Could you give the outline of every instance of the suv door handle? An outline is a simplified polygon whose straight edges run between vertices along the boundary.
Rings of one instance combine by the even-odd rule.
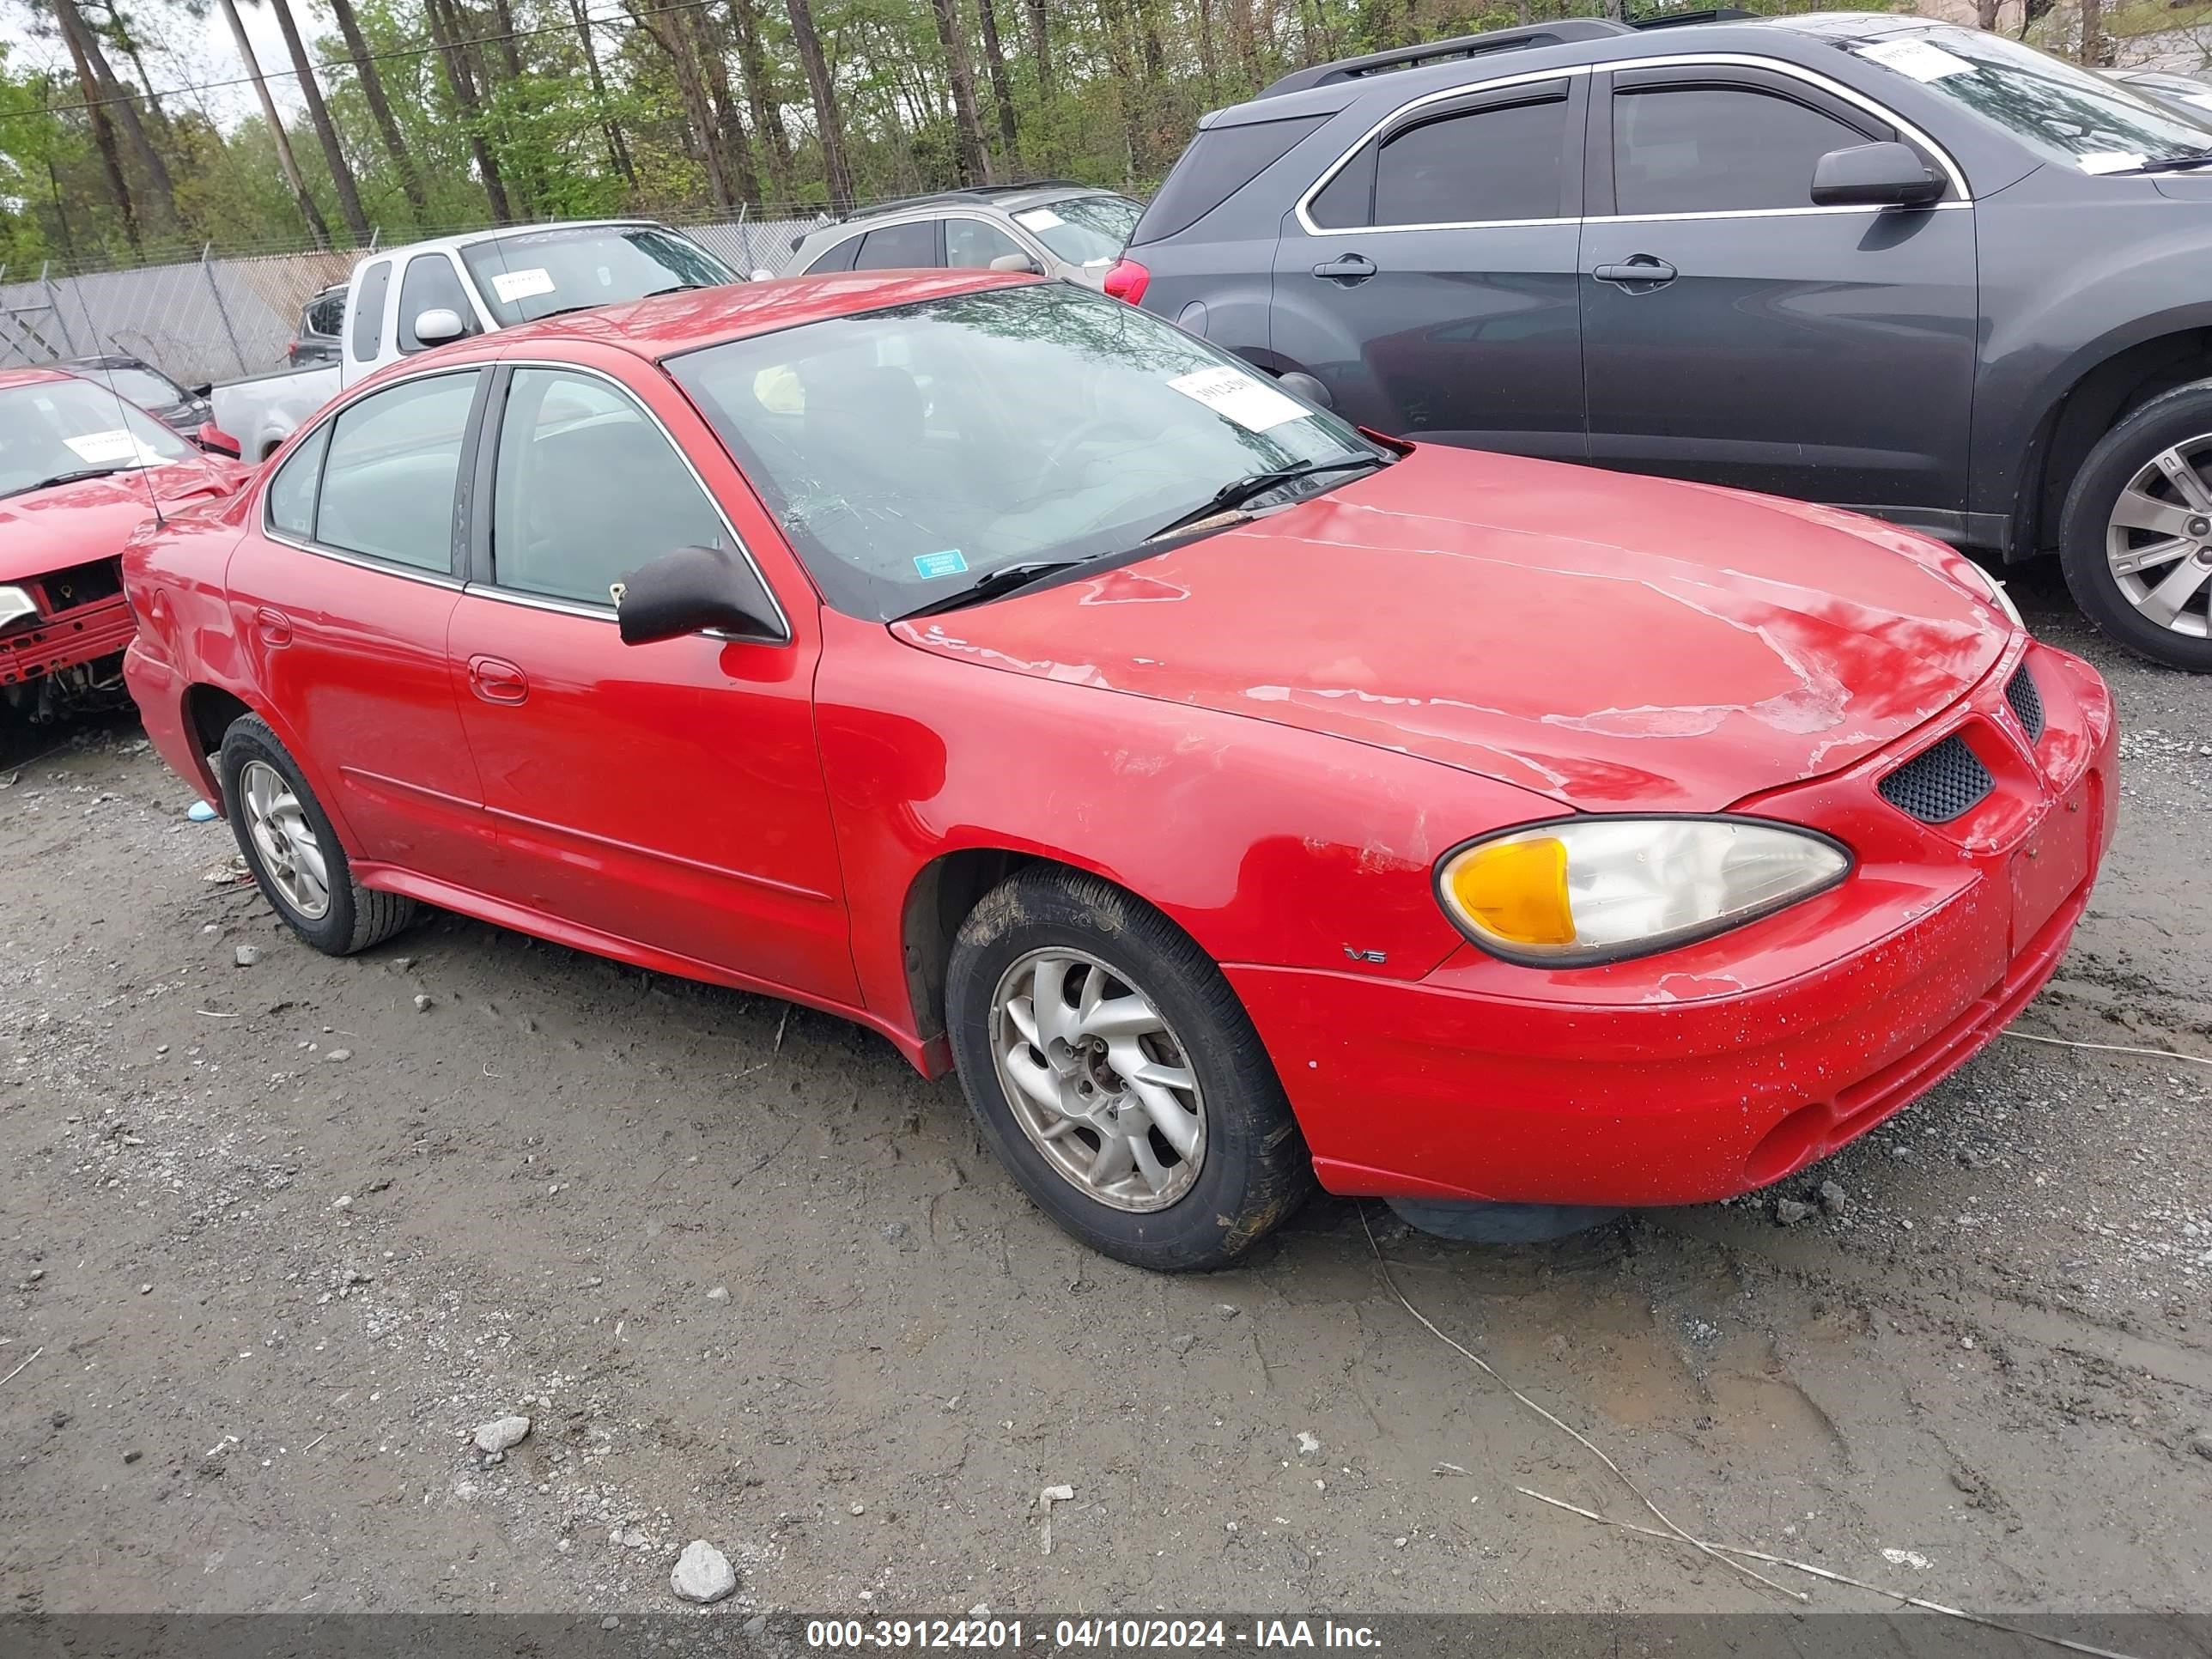
[[[280,647],[289,643],[292,637],[292,624],[290,619],[281,611],[266,606],[257,608],[254,616],[256,632],[264,644],[271,647]]]
[[[1337,282],[1346,286],[1354,285],[1376,274],[1377,268],[1374,262],[1358,253],[1348,253],[1334,260],[1316,265],[1312,271],[1316,276]]]
[[[485,655],[475,655],[469,659],[469,679],[471,690],[479,699],[489,703],[514,705],[526,702],[529,689],[526,677],[520,667],[506,660]]]
[[[1622,286],[1632,291],[1648,291],[1663,286],[1675,279],[1678,273],[1675,267],[1655,256],[1640,253],[1631,256],[1626,263],[1600,264],[1591,272],[1595,280]]]

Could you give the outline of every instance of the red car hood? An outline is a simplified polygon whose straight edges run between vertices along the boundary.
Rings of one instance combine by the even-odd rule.
[[[0,499],[0,583],[13,582],[118,554],[134,528],[154,515],[149,489],[166,510],[202,498],[228,495],[252,476],[252,469],[221,458],[196,456],[139,472],[130,471]]]
[[[1919,537],[1846,514],[1733,491],[1425,446],[1395,465],[1261,520],[1088,578],[894,628],[911,645],[1006,671],[1194,705],[1395,749],[1502,780],[1583,810],[1717,811],[1761,790],[1843,768],[1942,711],[1988,672],[2004,650],[2008,624],[1953,577],[1959,556]]]

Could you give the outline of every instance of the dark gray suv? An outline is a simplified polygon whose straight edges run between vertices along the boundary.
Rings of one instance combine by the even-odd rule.
[[[2056,548],[2082,609],[2114,636],[2162,663],[2212,672],[2212,117],[2201,118],[1997,35],[1914,17],[1838,13],[1638,29],[1585,19],[1468,38],[1308,69],[1207,119],[1142,219],[1106,286],[1275,372],[1314,375],[1341,414],[1393,434],[1767,490],[1845,507],[2014,561]]]

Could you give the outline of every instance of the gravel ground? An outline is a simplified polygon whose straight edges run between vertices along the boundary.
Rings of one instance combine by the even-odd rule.
[[[727,1555],[738,1587],[702,1619],[762,1611],[1756,1609],[1787,1604],[1705,1558],[1545,1508],[1518,1486],[1635,1521],[1649,1516],[1605,1468],[1417,1324],[1384,1287],[1375,1250],[1426,1316],[1596,1443],[1685,1527],[1958,1605],[2060,1611],[2212,1609],[2212,1182],[2203,1127],[2212,1067],[2008,1042],[1784,1196],[1838,1182],[1842,1207],[1782,1226],[1768,1198],[1645,1216],[1550,1248],[1474,1249],[1410,1235],[1379,1207],[1319,1200],[1239,1271],[1196,1279],[1149,1277],[1082,1251],[1032,1212],[979,1149],[954,1085],[921,1083],[880,1041],[827,1017],[648,975],[444,915],[352,962],[311,954],[228,878],[228,830],[184,820],[189,794],[120,721],[42,755],[0,756],[0,1611],[677,1610],[670,1570],[693,1538]],[[2212,1054],[2212,886],[2202,876],[2212,787],[2212,685],[2142,665],[2094,640],[2039,574],[2021,584],[2032,623],[2112,675],[2126,726],[2122,836],[2071,956],[2021,1030]],[[477,1426],[516,1413],[531,1431],[493,1462],[471,1443]],[[1819,1607],[1878,1607],[1877,1596],[1813,1585]]]

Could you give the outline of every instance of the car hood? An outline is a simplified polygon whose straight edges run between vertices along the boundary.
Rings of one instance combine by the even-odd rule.
[[[1925,538],[1856,515],[1725,489],[1424,446],[1394,466],[1240,527],[1082,579],[893,627],[912,646],[1012,672],[1192,705],[1387,747],[1491,776],[1583,810],[1716,811],[1763,790],[1844,768],[1943,710],[1995,665],[2010,624],[1953,575],[1960,556]]]
[[[221,457],[191,457],[140,472],[125,472],[0,499],[0,582],[13,582],[118,554],[133,530],[153,515],[149,490],[166,510],[198,499],[228,495],[251,477],[251,469]]]

